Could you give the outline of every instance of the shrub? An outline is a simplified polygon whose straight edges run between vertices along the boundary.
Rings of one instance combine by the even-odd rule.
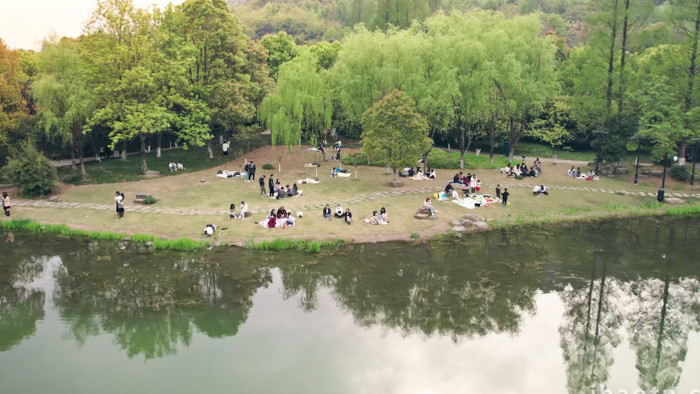
[[[151,204],[155,204],[157,200],[153,197],[153,196],[149,195],[143,199],[143,203],[146,204],[150,205]]]
[[[62,178],[62,181],[65,183],[77,185],[80,184],[83,178],[82,174],[78,171],[73,171],[67,176]]]
[[[21,194],[27,197],[32,197],[49,194],[57,179],[57,172],[56,168],[52,166],[48,159],[35,147],[33,140],[28,140],[21,143],[20,148],[13,151],[6,166],[2,170],[8,180],[18,186]]]
[[[690,179],[690,175],[687,166],[683,165],[673,164],[670,168],[670,174],[673,179],[681,181],[687,181]]]
[[[267,163],[262,166],[262,169],[267,170],[274,170],[275,168],[273,164],[272,164]]]

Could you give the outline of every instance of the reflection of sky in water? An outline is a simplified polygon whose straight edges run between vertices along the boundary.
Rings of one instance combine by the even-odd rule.
[[[559,332],[565,307],[559,293],[536,294],[536,310],[532,316],[525,314],[518,334],[489,334],[482,337],[460,338],[455,344],[449,336],[429,336],[419,333],[402,334],[378,325],[367,328],[356,325],[351,314],[340,308],[329,289],[319,290],[317,309],[305,312],[294,297],[284,300],[279,270],[273,269],[273,285],[259,289],[253,298],[254,306],[236,336],[212,338],[196,332],[189,346],[179,345],[176,354],[147,360],[139,356],[130,359],[110,334],[104,333],[88,337],[84,344],[78,345],[52,304],[53,273],[60,268],[60,259],[50,259],[40,276],[23,287],[48,291],[46,314],[35,335],[8,351],[0,354],[0,393],[7,393],[153,393],[232,392],[255,393],[566,393],[566,365],[563,358]],[[636,356],[621,328],[622,342],[612,351],[614,360],[606,388],[633,390],[638,386],[638,373],[635,367]],[[689,352],[677,393],[686,392],[700,386],[700,376],[694,373],[700,364],[700,335],[692,332],[688,345]]]

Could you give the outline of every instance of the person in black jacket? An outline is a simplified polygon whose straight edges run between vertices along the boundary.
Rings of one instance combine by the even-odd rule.
[[[255,177],[256,167],[256,163],[255,165],[254,161],[251,161],[249,165],[249,179],[250,181],[254,181]]]
[[[271,174],[268,180],[269,194],[270,197],[274,197],[274,185],[273,174]]]
[[[265,175],[262,175],[259,179],[260,190],[260,194],[261,196],[265,196],[266,195],[265,184]]]
[[[331,210],[328,204],[327,203],[323,209],[323,217],[327,219],[327,220],[331,220],[332,216],[331,215]]]

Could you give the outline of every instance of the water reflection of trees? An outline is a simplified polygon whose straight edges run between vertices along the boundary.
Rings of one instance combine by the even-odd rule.
[[[449,335],[456,341],[461,337],[498,332],[517,332],[523,315],[534,311],[534,296],[537,290],[537,278],[542,250],[532,243],[518,256],[506,253],[504,248],[497,246],[506,241],[493,237],[482,240],[501,251],[492,250],[490,256],[483,256],[484,246],[466,248],[425,247],[418,254],[416,249],[403,246],[362,247],[360,259],[356,249],[345,256],[335,256],[336,264],[286,265],[281,268],[285,298],[297,296],[301,305],[308,310],[315,307],[316,294],[321,287],[329,287],[340,306],[350,312],[358,324],[366,326],[379,325],[407,333],[418,332],[428,335],[434,334]]]
[[[581,243],[589,249],[578,254],[590,262],[590,275],[588,281],[576,280],[561,295],[565,308],[565,314],[560,328],[561,344],[567,366],[568,386],[570,392],[584,392],[607,382],[609,368],[613,364],[612,353],[627,328],[628,338],[637,355],[636,365],[639,375],[641,388],[647,392],[654,388],[660,391],[675,388],[680,378],[687,348],[688,331],[698,329],[699,312],[697,270],[692,264],[676,263],[675,267],[670,263],[672,259],[664,256],[682,253],[686,256],[697,255],[697,226],[695,236],[688,232],[687,220],[683,237],[676,236],[674,223],[664,226],[657,222],[654,231],[620,223],[605,227],[605,231],[592,231],[593,236]],[[611,266],[615,274],[611,278]]]
[[[236,334],[240,325],[245,321],[252,304],[251,298],[257,289],[270,283],[271,277],[268,269],[213,263],[201,258],[131,256],[128,261],[97,262],[92,255],[75,255],[64,259],[65,270],[58,277],[59,290],[56,296],[56,303],[79,342],[102,331],[113,334],[116,342],[131,356],[143,355],[146,359],[176,353],[178,346],[190,344],[194,328],[211,337],[231,336]]]
[[[628,331],[631,344],[637,354],[636,367],[639,373],[640,388],[648,392],[654,389],[660,392],[673,389],[678,385],[682,372],[683,363],[686,356],[689,331],[697,331],[700,327],[700,283],[696,278],[676,277],[677,266],[684,264],[677,251],[688,251],[692,244],[696,244],[698,239],[688,239],[688,225],[686,220],[682,237],[676,235],[676,223],[671,223],[668,229],[668,240],[665,248],[659,249],[659,226],[655,232],[654,252],[650,260],[656,263],[656,267],[660,272],[660,278],[645,278],[629,283],[633,301],[629,312]]]
[[[28,286],[32,281],[42,273],[45,266],[46,258],[31,258],[17,259],[7,255],[3,257],[3,262],[0,266],[0,352],[8,350],[18,344],[24,339],[32,336],[36,332],[37,322],[44,318],[44,303],[46,296],[44,292]]]

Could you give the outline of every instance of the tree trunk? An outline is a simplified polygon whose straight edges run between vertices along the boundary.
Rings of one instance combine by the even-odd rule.
[[[422,158],[422,170],[424,175],[427,176],[428,174],[426,173],[427,167],[427,159],[429,155],[430,151],[430,150],[428,151],[423,153]]]
[[[126,161],[127,159],[127,140],[123,140],[121,154],[121,160]]]
[[[609,55],[608,62],[608,77],[606,89],[607,109],[609,114],[612,105],[613,87],[614,62],[615,44],[616,43],[617,27],[618,0],[613,0],[613,8],[611,38]]]
[[[468,150],[468,146],[465,150],[465,135],[464,128],[460,127],[459,141],[457,141],[459,145],[460,155],[460,169],[464,169],[464,156],[467,150]]]
[[[145,135],[141,134],[139,134],[140,143],[141,161],[141,170],[144,175],[148,170],[146,158],[146,150],[145,139]]]
[[[82,149],[80,150],[79,151],[79,160],[81,175],[82,177],[86,177],[87,175],[85,168],[84,161],[84,154]]]
[[[207,143],[207,152],[209,156],[209,159],[213,159],[213,152],[211,140],[208,140]]]
[[[162,133],[157,133],[157,143],[156,156],[157,158],[161,158],[162,139]]]
[[[630,5],[630,0],[625,0],[624,7],[623,22],[622,31],[621,54],[619,75],[620,75],[619,81],[618,92],[618,113],[621,113],[623,109],[624,96],[625,82],[625,77],[624,72],[626,61],[626,48],[628,28],[629,9]]]
[[[513,118],[511,118],[510,121],[509,145],[509,154],[508,158],[511,164],[513,160],[516,142],[516,138],[515,137],[517,133],[515,128],[517,127]]]
[[[75,143],[71,143],[70,147],[71,167],[71,171],[75,171],[77,169],[76,165],[75,150]]]
[[[397,184],[398,184],[399,180],[399,178],[397,169],[393,169],[394,179],[394,183]]]
[[[490,165],[493,165],[494,157],[495,145],[496,131],[495,124],[495,120],[493,116],[489,122],[489,140],[490,146],[489,157]]]

